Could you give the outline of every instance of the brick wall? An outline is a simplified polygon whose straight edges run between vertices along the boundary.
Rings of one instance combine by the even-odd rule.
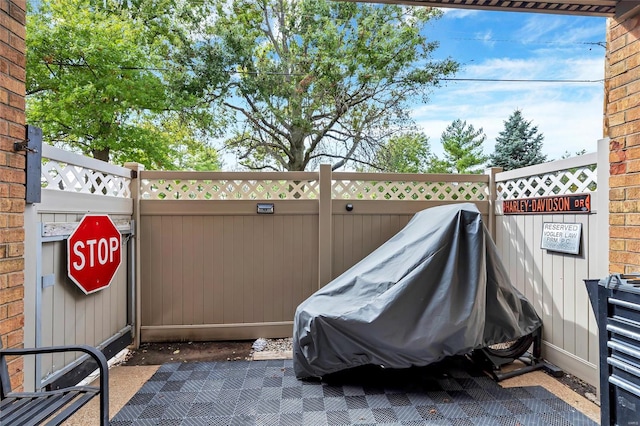
[[[607,39],[608,47],[606,66],[604,135],[610,137],[610,272],[640,272],[640,39],[640,15],[621,22],[611,19],[608,23]]]
[[[14,142],[25,140],[25,26],[26,0],[0,0],[0,336],[3,347],[22,347],[24,332],[23,300],[24,290],[24,235],[25,157],[23,153],[16,153],[13,149]],[[23,366],[22,359],[13,359],[8,364],[14,389],[20,389],[23,379]]]

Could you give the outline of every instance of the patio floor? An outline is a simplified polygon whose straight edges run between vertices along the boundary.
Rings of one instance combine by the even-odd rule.
[[[457,359],[435,366],[405,370],[360,369],[331,377],[322,382],[300,381],[295,378],[291,360],[175,363],[163,364],[112,419],[112,425],[270,425],[350,425],[354,424],[405,425],[598,425],[593,420],[543,387],[533,386],[504,388],[462,360]]]

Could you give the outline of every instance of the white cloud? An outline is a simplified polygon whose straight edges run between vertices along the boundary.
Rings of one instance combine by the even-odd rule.
[[[493,31],[489,30],[483,33],[477,33],[476,36],[479,39],[487,46],[492,48],[494,47],[496,43],[494,39],[493,38]]]
[[[444,17],[454,19],[461,19],[476,15],[482,12],[478,10],[459,8],[440,8],[440,10],[444,12]]]
[[[457,104],[439,101],[433,104],[421,106],[413,110],[413,116],[421,129],[429,136],[433,150],[437,155],[442,153],[440,137],[444,129],[455,119],[462,119],[478,128],[482,127],[487,137],[484,150],[488,154],[494,151],[495,139],[504,128],[504,122],[516,109],[521,110],[525,119],[532,122],[545,137],[543,151],[552,159],[558,159],[567,151],[573,154],[585,148],[589,152],[595,151],[597,140],[602,137],[602,126],[603,90],[601,86],[585,89],[583,93],[571,90],[551,90],[552,86],[541,89],[536,85],[531,85],[527,88],[521,87],[516,90],[492,91],[498,96],[491,96],[492,89],[478,96],[478,91],[469,85],[466,89],[456,88],[454,97],[463,100]]]
[[[513,34],[514,39],[519,40],[523,43],[547,43],[553,45],[566,45],[578,43],[584,43],[584,40],[603,37],[605,30],[605,21],[601,19],[584,19],[580,20],[570,19],[557,15],[549,15],[533,14],[520,29],[520,30]]]

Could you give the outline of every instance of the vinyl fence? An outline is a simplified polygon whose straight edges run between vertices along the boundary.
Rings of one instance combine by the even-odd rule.
[[[608,140],[600,140],[598,152],[545,164],[497,174],[496,179],[498,197],[496,223],[496,242],[503,261],[515,286],[533,303],[536,310],[543,320],[543,354],[546,359],[595,386],[598,382],[597,368],[599,357],[597,326],[583,280],[589,278],[604,278],[608,273],[608,180],[609,176],[608,159]],[[504,214],[501,200],[518,200],[588,192],[591,196],[591,212],[587,214]],[[561,253],[541,248],[543,223],[577,223],[582,225],[581,251],[577,254]]]
[[[322,166],[319,172],[283,173],[177,172],[140,172],[140,219],[141,256],[140,299],[141,303],[140,336],[142,341],[171,340],[242,339],[291,336],[296,306],[319,288],[360,260],[401,229],[418,210],[446,203],[475,202],[488,219],[490,212],[489,175],[442,175],[335,173],[327,166]]]
[[[129,278],[131,263],[129,253],[132,225],[133,201],[131,197],[131,171],[45,145],[42,147],[41,202],[27,205],[25,215],[25,311],[24,341],[26,347],[77,344],[85,344],[102,348],[109,355],[125,347],[131,342],[132,295],[133,283]],[[111,285],[106,289],[87,296],[66,275],[66,240],[86,213],[109,214],[122,234],[122,262]],[[25,388],[30,389],[46,386],[80,366],[86,358],[74,353],[67,353],[25,358]]]
[[[26,240],[26,278],[25,295],[25,344],[29,346],[83,343],[114,350],[131,342],[186,340],[225,340],[291,336],[294,311],[298,304],[398,232],[417,211],[442,204],[472,202],[479,208],[516,286],[533,302],[544,323],[544,355],[554,363],[591,383],[596,383],[597,339],[595,323],[582,279],[606,276],[608,246],[607,210],[608,148],[602,140],[598,153],[503,174],[491,169],[482,175],[389,174],[334,172],[326,165],[316,172],[274,173],[252,172],[150,172],[135,164],[117,167],[50,147],[43,146],[42,201],[28,206],[25,218]],[[66,276],[66,240],[85,213],[109,214],[121,230],[125,261],[110,288],[85,296]],[[535,215],[504,215],[502,201],[567,193],[591,193],[594,206],[589,214]],[[582,223],[581,252],[576,255],[554,253],[540,248],[541,230],[544,222]],[[82,360],[61,355],[40,358],[27,366],[26,375],[37,387],[50,383],[63,372],[73,371]]]

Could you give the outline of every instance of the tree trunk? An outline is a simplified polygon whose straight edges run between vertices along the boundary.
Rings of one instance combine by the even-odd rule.
[[[100,149],[92,149],[91,153],[92,151],[93,158],[97,159],[102,161],[109,162],[109,155],[110,149],[107,147],[104,148]]]
[[[298,128],[294,128],[291,133],[291,148],[290,146],[291,153],[291,157],[288,163],[288,171],[304,171],[306,165],[304,159],[305,150],[304,141],[306,136],[303,130]]]

